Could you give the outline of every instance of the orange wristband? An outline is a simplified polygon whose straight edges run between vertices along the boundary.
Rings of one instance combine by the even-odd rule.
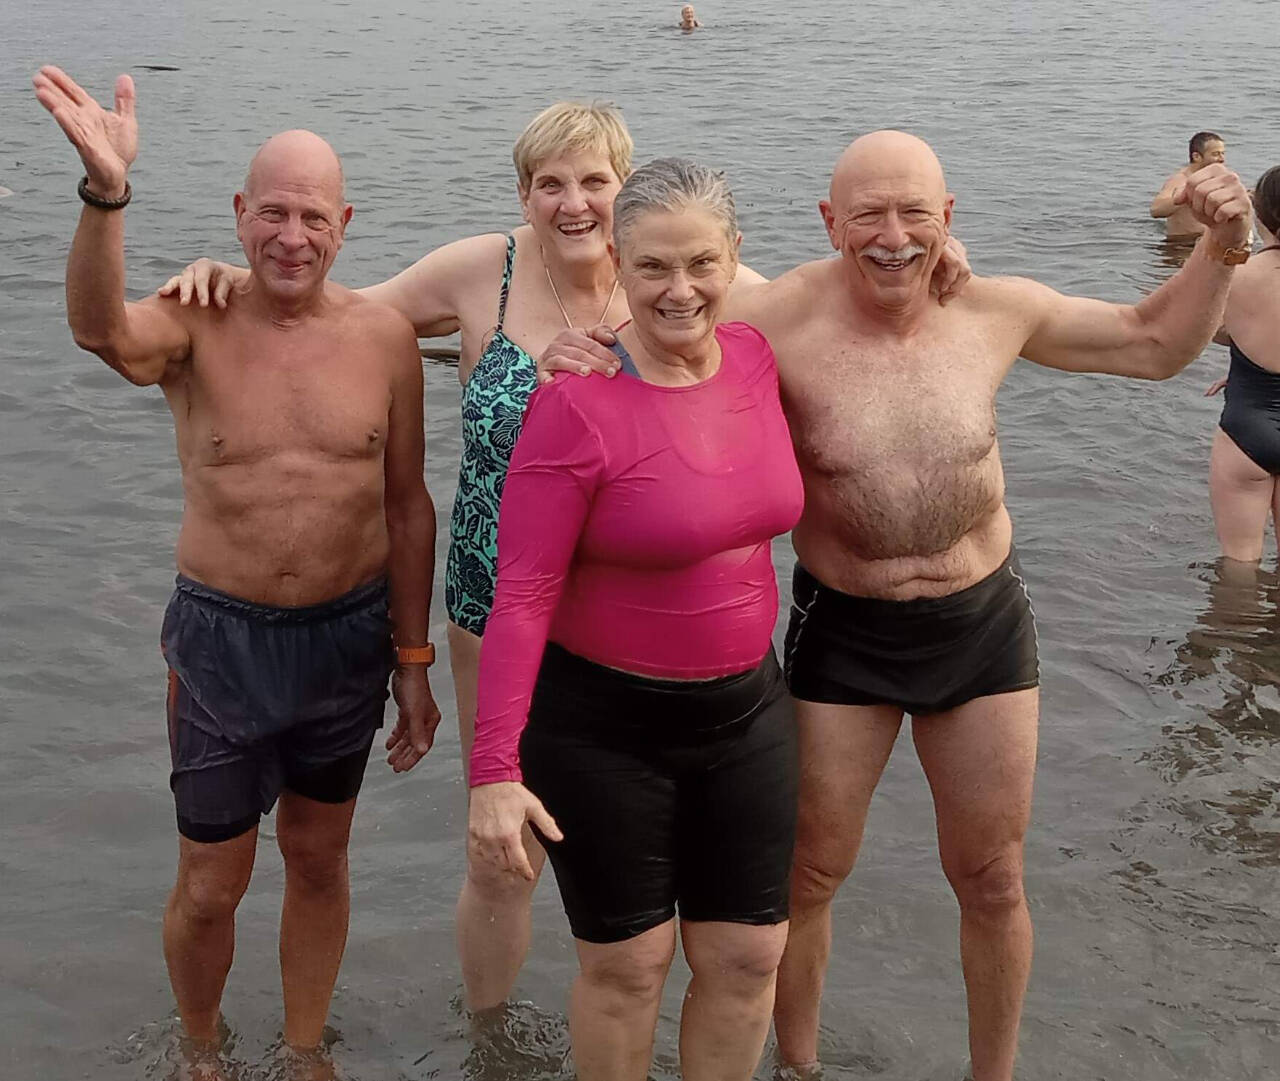
[[[397,664],[401,666],[414,665],[422,665],[429,666],[434,663],[436,658],[434,645],[430,642],[423,646],[411,647],[396,647],[396,656]]]

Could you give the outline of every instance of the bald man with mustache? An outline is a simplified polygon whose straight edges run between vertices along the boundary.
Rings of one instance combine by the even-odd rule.
[[[235,913],[253,869],[260,816],[277,802],[276,835],[286,869],[280,945],[287,1045],[307,1059],[318,1047],[348,928],[347,846],[353,811],[394,668],[398,721],[388,744],[393,769],[410,769],[428,749],[439,717],[426,674],[433,653],[427,639],[436,516],[424,484],[423,380],[415,333],[404,316],[326,281],[351,216],[338,157],[324,140],[305,130],[281,133],[262,145],[234,202],[237,231],[252,271],[241,302],[228,309],[184,308],[174,300],[125,301],[123,208],[132,194],[126,177],[137,151],[134,87],[127,75],[117,80],[115,109],[107,112],[63,71],[46,66],[33,79],[37,95],[81,155],[83,208],[67,267],[67,314],[77,342],[137,386],[159,386],[173,415],[184,494],[176,588],[165,615],[162,641],[169,674],[168,723],[179,840],[179,872],[164,917],[165,959],[198,1078],[222,1077],[217,1052],[220,1000],[232,959]]]
[[[976,277],[945,307],[930,293],[929,280],[949,233],[954,201],[932,148],[908,133],[881,130],[854,141],[839,158],[821,211],[836,258],[807,263],[768,283],[734,290],[726,317],[752,323],[765,333],[777,354],[782,395],[805,485],[805,511],[792,536],[798,559],[784,665],[797,708],[802,774],[788,944],[778,975],[775,1012],[781,1079],[818,1078],[819,1009],[831,940],[830,904],[856,860],[870,800],[906,715],[933,793],[942,865],[960,905],[962,961],[969,1006],[969,1041],[974,1081],[1011,1081],[1033,938],[1023,888],[1023,841],[1029,818],[1037,739],[1039,677],[1034,616],[1013,545],[997,439],[995,403],[999,386],[1019,356],[1055,369],[1165,380],[1194,360],[1220,323],[1231,275],[1248,235],[1249,198],[1238,177],[1216,164],[1189,176],[1181,199],[1207,231],[1183,270],[1135,306],[1069,297],[1028,279]],[[598,342],[566,332],[544,359],[543,368],[609,367],[612,357]]]

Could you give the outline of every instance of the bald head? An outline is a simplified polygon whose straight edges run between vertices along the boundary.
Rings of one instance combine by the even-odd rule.
[[[265,187],[302,185],[330,194],[340,207],[344,199],[344,177],[340,161],[334,150],[324,139],[309,131],[298,129],[283,132],[271,137],[256,152],[250,164],[244,185],[244,193],[251,198],[255,191]]]
[[[904,132],[886,129],[867,134],[853,141],[840,156],[833,171],[830,189],[830,201],[835,208],[846,205],[851,194],[867,187],[899,186],[907,184],[942,201],[946,199],[946,186],[941,164],[929,145],[917,137]]]

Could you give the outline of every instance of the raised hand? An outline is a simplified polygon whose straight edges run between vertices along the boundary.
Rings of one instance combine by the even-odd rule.
[[[46,65],[32,78],[37,98],[50,113],[79,153],[85,168],[90,193],[106,199],[118,198],[123,194],[128,170],[137,155],[137,129],[134,83],[128,75],[119,75],[115,85],[115,108],[108,112],[60,68]]]
[[[1190,175],[1182,189],[1175,194],[1174,203],[1187,205],[1196,220],[1206,227],[1216,242],[1225,247],[1240,247],[1248,244],[1250,235],[1252,208],[1249,194],[1237,175],[1222,165],[1214,163],[1198,170]]]

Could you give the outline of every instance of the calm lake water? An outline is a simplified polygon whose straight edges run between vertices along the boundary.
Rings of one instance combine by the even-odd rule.
[[[159,392],[133,389],[69,340],[61,281],[78,208],[76,155],[29,93],[28,76],[42,62],[59,62],[105,101],[118,71],[136,78],[143,137],[128,220],[130,288],[139,296],[197,254],[236,257],[230,202],[254,146],[275,130],[304,125],[327,135],[344,156],[356,215],[334,276],[353,285],[383,279],[441,242],[518,223],[509,145],[533,113],[560,97],[608,97],[624,107],[642,159],[680,152],[727,169],[739,197],[748,263],[770,274],[827,250],[816,206],[835,156],[852,135],[886,125],[916,131],[938,148],[957,198],[955,225],[980,273],[1030,274],[1058,288],[1115,299],[1135,298],[1171,272],[1146,204],[1200,127],[1223,133],[1231,163],[1249,182],[1276,161],[1274,57],[1280,30],[1272,0],[1178,0],[1158,6],[1093,2],[703,0],[696,35],[674,31],[678,3],[228,0],[215,4],[5,0],[0,46],[0,251],[0,583],[0,866],[6,904],[0,958],[0,1076],[134,1081],[167,1077],[175,1033],[158,925],[176,859],[157,643],[181,501],[169,417]],[[1208,447],[1221,401],[1201,397],[1226,360],[1214,346],[1181,377],[1157,386],[1016,367],[1000,399],[1002,442],[1018,544],[1039,614],[1044,677],[1040,770],[1026,876],[1039,940],[1023,1030],[1020,1076],[1037,1081],[1259,1081],[1280,1076],[1280,584],[1271,569],[1242,584],[1220,579],[1206,489]],[[562,1007],[575,962],[551,876],[537,893],[535,941],[503,1048],[469,1059],[453,940],[453,907],[463,868],[464,797],[451,709],[435,752],[407,777],[372,762],[354,827],[352,932],[332,1012],[339,1066],[353,1080],[569,1077]],[[861,864],[840,898],[824,1022],[830,1078],[959,1081],[966,1058],[955,905],[936,862],[930,798],[906,739],[877,794]],[[238,954],[224,1003],[243,1079],[269,1079],[280,1016],[275,939],[282,874],[267,822],[255,879],[240,912]],[[429,483],[446,522],[458,458],[456,371],[427,367]],[[662,1013],[655,1078],[674,1079],[678,976]],[[445,664],[433,680],[442,706],[453,699]]]

